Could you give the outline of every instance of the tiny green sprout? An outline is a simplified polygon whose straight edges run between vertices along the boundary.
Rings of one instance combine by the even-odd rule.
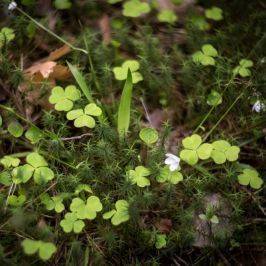
[[[70,206],[70,210],[74,213],[75,213],[78,219],[87,219],[92,220],[96,218],[97,212],[100,212],[102,209],[102,204],[99,198],[95,196],[90,196],[87,200],[86,204],[82,199],[77,197],[77,198],[72,199],[72,201]]]
[[[164,166],[160,171],[160,173],[156,178],[156,180],[160,183],[169,182],[169,183],[174,185],[178,183],[183,180],[183,175],[178,170],[172,171],[171,172],[168,166]]]
[[[78,128],[84,127],[93,128],[95,127],[95,119],[91,116],[97,116],[95,117],[101,116],[102,112],[101,108],[96,105],[97,104],[91,103],[87,105],[86,105],[84,109],[77,109],[69,111],[66,116],[68,120],[74,120],[74,126]]]
[[[72,231],[77,234],[81,232],[85,226],[85,224],[82,220],[78,219],[77,214],[75,213],[71,213],[69,212],[65,214],[64,219],[60,221],[60,226],[63,228],[64,232],[69,233]]]
[[[165,22],[170,24],[174,24],[177,20],[178,18],[176,14],[175,14],[173,10],[172,10],[165,9],[160,12],[159,13],[157,17],[160,22]]]
[[[150,170],[143,166],[138,166],[134,169],[136,170],[130,170],[127,172],[127,176],[129,180],[132,184],[137,184],[137,186],[141,187],[150,186],[150,180],[145,176],[149,176],[151,174]]]
[[[33,175],[35,183],[39,184],[46,183],[54,178],[54,172],[49,168],[47,163],[45,159],[42,156],[35,152],[29,154],[26,158],[26,160],[27,164],[14,168],[12,172],[13,178],[14,183],[18,184],[21,183],[26,183]]]
[[[204,17],[200,16],[193,16],[192,18],[191,16],[191,21],[192,25],[193,25],[197,28],[202,31],[205,31],[210,29],[210,25],[206,20]]]
[[[73,107],[73,102],[78,100],[81,98],[81,94],[79,90],[73,85],[70,85],[66,87],[64,91],[63,87],[57,86],[52,89],[52,93],[49,98],[49,102],[52,104],[55,104],[55,110],[60,111],[70,111]]]
[[[211,9],[206,9],[205,12],[205,16],[209,19],[216,20],[214,21],[219,21],[223,19],[223,13],[222,9],[219,8],[214,6],[214,7],[209,8]]]
[[[166,236],[165,234],[156,234],[155,241],[155,245],[156,249],[160,249],[166,246],[167,245]]]
[[[40,259],[45,260],[43,261],[49,260],[56,251],[56,247],[53,243],[33,240],[29,239],[26,239],[22,241],[22,246],[25,254],[30,255],[34,255],[37,251],[40,258]]]
[[[115,204],[115,209],[112,210],[103,214],[103,219],[111,219],[111,223],[116,226],[120,224],[129,220],[130,219],[129,210],[128,212],[129,207],[129,203],[125,200],[118,200]]]
[[[217,106],[222,103],[222,98],[221,94],[214,90],[213,89],[209,95],[208,94],[207,100],[207,104],[211,106]]]
[[[233,72],[234,76],[239,75],[242,77],[247,77],[251,75],[251,72],[249,68],[253,66],[253,61],[251,60],[246,59],[242,59],[241,61],[240,59],[239,65],[233,69]]]
[[[222,164],[226,162],[226,160],[230,161],[231,162],[236,161],[238,158],[240,150],[240,148],[236,146],[231,146],[231,144],[224,140],[219,140],[212,143],[213,149],[211,152],[211,157],[217,165],[218,164]]]
[[[127,60],[119,67],[114,67],[113,70],[114,75],[117,80],[125,80],[127,79],[128,69],[132,70],[131,71],[132,77],[132,83],[135,84],[143,80],[143,79],[142,75],[138,72],[140,66],[138,61],[136,60]]]
[[[158,139],[158,131],[157,133],[156,129],[152,128],[145,128],[141,129],[141,130],[139,134],[140,139],[148,145],[150,145],[156,143]]]
[[[61,10],[70,9],[72,5],[71,1],[67,0],[55,0],[54,4],[56,9]]]
[[[1,48],[5,45],[3,44],[8,44],[10,42],[15,38],[15,34],[13,29],[6,27],[5,27],[1,29],[0,34],[0,48]]]
[[[4,167],[5,168],[17,167],[19,165],[20,161],[20,159],[18,158],[13,157],[8,155],[4,156],[0,161],[0,162]]]
[[[43,138],[43,134],[41,130],[36,127],[32,126],[25,132],[25,136],[32,144],[36,144],[38,142]]]
[[[215,65],[215,61],[214,57],[216,57],[218,56],[218,52],[217,51],[213,46],[209,44],[206,44],[202,46],[202,50],[197,52],[192,55],[192,58],[193,62],[198,64],[199,63],[205,66],[210,65]]]
[[[148,3],[142,2],[138,0],[128,0],[130,1],[126,1],[123,5],[123,15],[129,17],[138,17],[142,15],[150,12],[150,7]]]
[[[213,148],[211,144],[207,143],[202,143],[202,139],[199,135],[195,134],[194,135],[187,137],[181,141],[185,149],[183,149],[180,153],[180,158],[186,162],[191,165],[195,165],[198,161],[199,158],[203,160],[210,158],[211,154]]]
[[[214,224],[218,224],[219,222],[219,220],[217,216],[215,215],[210,216],[212,217],[208,217],[208,215],[204,214],[200,214],[199,217],[201,220],[210,222]]]
[[[41,201],[45,206],[47,210],[52,211],[50,210],[55,210],[56,213],[61,213],[65,208],[63,201],[64,197],[63,197],[60,195],[55,196],[51,197],[46,193],[42,195],[41,194],[40,200],[41,198]]]
[[[83,191],[90,193],[94,193],[93,192],[90,186],[86,184],[79,184],[76,188],[74,194],[77,195]]]
[[[246,168],[247,169],[244,169],[242,174],[238,175],[238,181],[240,184],[245,186],[250,185],[252,188],[257,189],[261,188],[263,182],[262,178],[259,177],[259,173],[254,169],[250,169]]]
[[[17,138],[21,137],[24,131],[23,126],[18,122],[12,122],[9,124],[7,129],[10,134],[16,138]]]
[[[9,196],[7,201],[8,205],[12,206],[13,207],[21,207],[24,203],[26,200],[26,199],[25,195],[22,194],[18,196],[13,195]]]

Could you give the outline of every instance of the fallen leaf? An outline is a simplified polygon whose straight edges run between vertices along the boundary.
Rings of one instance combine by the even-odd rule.
[[[23,72],[27,75],[33,76],[33,75],[38,73],[38,72],[42,74],[43,78],[48,78],[49,76],[53,71],[53,70],[57,63],[53,61],[49,61],[42,63],[38,63],[30,67]]]
[[[48,57],[41,60],[42,61],[55,61],[66,55],[71,52],[71,48],[67,45],[63,45],[63,46],[51,52]]]
[[[172,221],[169,219],[163,218],[165,219],[162,219],[155,223],[156,228],[162,233],[169,233],[171,231],[172,227]]]
[[[19,86],[19,91],[23,93],[26,100],[34,106],[39,105],[45,109],[48,110],[52,108],[52,105],[48,102],[48,98],[50,91],[56,84],[57,80],[61,81],[65,81],[72,76],[71,75],[68,67],[59,64],[55,61],[62,57],[70,52],[71,50],[67,45],[63,45],[63,46],[51,52],[48,57],[42,59],[37,61],[33,65],[28,68],[24,70],[24,80]]]

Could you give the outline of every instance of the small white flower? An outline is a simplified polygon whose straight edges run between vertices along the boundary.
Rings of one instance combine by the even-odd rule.
[[[265,108],[265,104],[261,103],[258,99],[254,104],[252,108],[252,111],[256,111],[258,113],[264,110]]]
[[[12,1],[8,6],[8,10],[10,11],[14,11],[12,10],[16,9],[17,5],[18,4],[14,1]]]
[[[165,160],[165,164],[168,165],[169,165],[169,167],[170,171],[174,171],[178,169],[179,168],[180,158],[174,155],[175,154],[167,153],[166,156],[167,158]]]

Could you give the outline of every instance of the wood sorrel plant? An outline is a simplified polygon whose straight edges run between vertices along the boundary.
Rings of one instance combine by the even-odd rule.
[[[12,265],[25,265],[40,264],[39,259],[51,264],[74,265],[124,265],[221,264],[234,264],[230,251],[245,243],[257,243],[264,241],[260,233],[265,214],[261,201],[261,193],[263,186],[263,134],[264,102],[262,89],[264,82],[263,68],[264,64],[263,52],[264,36],[254,42],[263,32],[261,2],[251,0],[252,11],[245,3],[245,10],[241,9],[241,23],[234,25],[230,9],[237,1],[231,1],[229,6],[219,2],[219,7],[189,6],[189,14],[185,3],[179,8],[180,1],[174,0],[166,7],[158,5],[159,1],[119,0],[97,1],[60,1],[49,6],[49,12],[56,8],[55,33],[50,30],[51,19],[39,13],[37,1],[22,1],[12,4],[7,27],[0,28],[0,107],[2,111],[0,117],[0,261]],[[39,63],[38,51],[43,54],[54,50],[47,58],[73,75],[73,80],[50,77],[40,81],[23,74],[33,58]],[[70,62],[55,59],[63,51]],[[44,96],[44,104],[41,108],[38,96]],[[101,34],[93,25],[98,25],[100,19]],[[208,247],[208,257],[200,248]],[[50,34],[43,36],[39,28]],[[36,20],[29,14],[38,15]],[[66,45],[61,49],[58,42]],[[184,11],[178,20],[179,11]],[[41,94],[33,97],[32,92]],[[186,32],[186,38],[179,37]],[[39,37],[44,40],[40,46]],[[63,32],[64,38],[58,36]]]

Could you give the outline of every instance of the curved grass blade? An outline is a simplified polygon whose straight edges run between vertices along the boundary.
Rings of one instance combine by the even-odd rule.
[[[77,68],[77,67],[68,62],[67,61],[68,66],[76,81],[80,87],[82,91],[90,103],[94,103],[94,101],[92,97],[90,88],[88,87],[84,78],[82,74]]]
[[[118,128],[118,132],[120,136],[120,137],[124,137],[127,134],[130,122],[130,116],[132,92],[133,85],[132,82],[132,75],[130,69],[128,69],[127,77],[123,90],[120,101],[118,113],[118,122],[117,124]]]

